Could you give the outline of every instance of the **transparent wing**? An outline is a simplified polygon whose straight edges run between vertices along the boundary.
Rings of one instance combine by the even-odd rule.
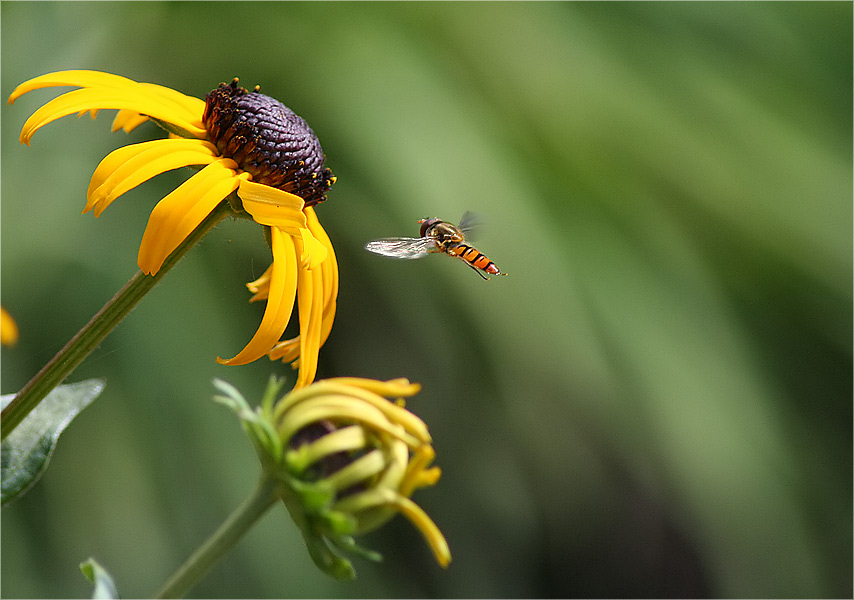
[[[479,233],[484,221],[482,215],[469,211],[465,211],[460,220],[458,227],[466,238],[470,240],[476,239],[478,233]]]
[[[416,259],[427,255],[430,249],[435,247],[433,240],[429,238],[415,238],[397,237],[395,238],[386,238],[372,241],[365,245],[365,249],[373,253],[389,257],[401,259]]]

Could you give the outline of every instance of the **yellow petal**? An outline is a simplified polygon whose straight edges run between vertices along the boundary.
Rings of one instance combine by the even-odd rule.
[[[8,104],[12,104],[18,98],[24,94],[37,89],[62,86],[85,87],[118,88],[126,87],[137,82],[121,76],[103,72],[87,70],[65,70],[46,74],[29,80],[17,86],[9,98]]]
[[[203,129],[202,117],[204,109],[204,101],[156,84],[139,83],[124,77],[104,72],[85,70],[66,70],[47,74],[27,81],[18,86],[10,96],[8,103],[12,103],[20,96],[36,89],[63,86],[70,86],[103,90],[129,90],[148,97],[162,105],[179,116],[183,120],[194,123]],[[93,110],[91,118],[94,118],[97,110]],[[125,131],[130,131],[135,125]],[[200,138],[206,137],[199,134]],[[140,117],[140,111],[136,111]],[[169,119],[162,119],[171,122]]]
[[[392,503],[421,533],[433,553],[436,560],[441,567],[446,568],[451,561],[451,555],[449,547],[445,538],[441,531],[421,507],[407,497],[398,495]]]
[[[308,385],[313,382],[316,374],[319,351],[321,343],[320,335],[321,331],[323,302],[322,301],[322,275],[319,268],[311,270],[300,267],[299,272],[298,294],[300,331],[300,361],[298,377],[294,389],[298,389]]]
[[[307,228],[306,216],[303,212],[304,202],[299,196],[265,185],[246,180],[241,182],[238,194],[242,201],[244,209],[251,214],[254,220],[261,224],[278,228],[292,235],[301,235],[299,230]]]
[[[262,276],[255,280],[246,284],[246,287],[254,294],[250,301],[253,302],[267,299],[269,292],[270,279],[273,265],[271,264],[267,269]]]
[[[323,245],[327,252],[326,257],[321,267],[323,276],[323,299],[324,307],[323,311],[322,338],[321,345],[325,342],[331,330],[336,311],[339,277],[337,260],[332,243],[319,221],[313,207],[307,207],[305,211],[309,229],[317,240]]]
[[[132,131],[137,127],[148,120],[147,116],[128,110],[119,110],[111,126],[111,131],[115,132],[121,129],[128,133]]]
[[[144,273],[153,275],[159,270],[165,260],[216,206],[220,201],[237,188],[239,179],[235,172],[236,164],[230,159],[220,159],[204,168],[168,195],[157,204],[151,214],[139,249],[138,264]]]
[[[99,165],[92,177],[87,195],[87,203],[84,213],[94,208],[96,218],[116,198],[145,181],[161,173],[185,166],[209,164],[217,160],[218,152],[213,144],[200,140],[170,139],[162,139],[132,145],[121,148],[108,155]]]
[[[219,363],[230,365],[240,365],[249,363],[265,355],[276,341],[280,338],[290,319],[297,290],[297,256],[292,237],[273,227],[271,233],[273,257],[272,272],[270,278],[268,301],[262,321],[256,333],[244,349],[231,359],[216,358]]]
[[[448,566],[451,561],[451,553],[446,540],[439,529],[422,508],[410,499],[395,492],[388,488],[373,488],[344,498],[333,505],[333,510],[338,510],[346,512],[356,509],[367,512],[373,506],[375,510],[384,507],[396,510],[405,516],[420,532],[428,544],[438,564],[444,568]]]
[[[422,386],[418,383],[414,383],[405,378],[401,378],[383,381],[365,378],[353,377],[336,377],[319,381],[315,387],[320,387],[329,384],[334,384],[359,388],[370,392],[376,395],[388,398],[407,397],[413,396],[420,392]]]
[[[311,423],[324,420],[331,420],[339,422],[357,421],[369,429],[377,430],[404,441],[408,444],[416,444],[418,440],[413,440],[403,429],[389,422],[382,412],[375,407],[346,396],[325,396],[312,398],[293,406],[284,414],[277,410],[276,425],[280,439],[288,440],[298,431]]]
[[[17,343],[19,335],[17,324],[10,314],[4,308],[0,307],[0,344],[7,346],[13,346]]]
[[[138,85],[146,89],[154,96],[158,98],[173,111],[180,115],[189,122],[197,122],[202,128],[204,127],[202,119],[205,108],[205,101],[195,97],[189,96],[170,88],[156,84],[141,82]]]
[[[304,202],[300,197],[266,185],[248,181],[242,182],[238,192],[245,210],[260,224],[278,228],[294,236],[298,236],[301,241],[301,250],[300,257],[301,263],[310,269],[316,268],[326,257],[326,249],[313,235],[308,228],[307,217],[304,211]]]
[[[130,89],[98,89],[86,88],[68,92],[50,101],[37,110],[25,123],[20,134],[20,142],[29,145],[31,138],[39,128],[61,117],[84,110],[99,109],[127,109],[156,118],[182,128],[198,138],[205,138],[206,132],[200,121],[188,121],[180,111],[174,110],[160,102],[157,97],[149,93],[139,93],[144,88],[138,87]]]
[[[320,224],[313,207],[306,207],[304,211],[309,229],[317,240],[326,248],[327,254],[326,258],[321,265],[323,308],[320,339],[321,346],[325,343],[330,334],[336,312],[339,275],[337,261],[332,244],[328,236]],[[281,342],[273,347],[269,354],[270,360],[280,360],[288,362],[296,361],[300,355],[300,335],[291,339]],[[296,369],[300,364],[295,362],[291,365]]]
[[[301,243],[302,250],[300,258],[303,267],[310,270],[315,269],[320,266],[326,258],[327,254],[326,247],[314,237],[308,228],[299,229],[302,245]],[[322,286],[318,293],[322,292]]]
[[[293,363],[299,357],[300,343],[300,337],[298,335],[293,338],[280,342],[273,347],[268,354],[268,355],[271,360],[282,360],[282,362],[292,362],[292,367],[294,368],[298,368],[298,364]]]

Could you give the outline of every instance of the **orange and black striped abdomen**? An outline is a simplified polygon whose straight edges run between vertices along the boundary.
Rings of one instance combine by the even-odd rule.
[[[486,256],[471,246],[461,242],[451,244],[447,245],[446,250],[448,254],[462,258],[473,267],[490,274],[498,275],[502,274],[496,265]]]

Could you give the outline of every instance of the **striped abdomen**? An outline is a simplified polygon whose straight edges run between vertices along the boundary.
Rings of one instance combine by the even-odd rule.
[[[446,245],[445,249],[448,254],[461,258],[474,268],[493,275],[504,275],[495,264],[486,256],[468,244],[461,242],[457,242]]]

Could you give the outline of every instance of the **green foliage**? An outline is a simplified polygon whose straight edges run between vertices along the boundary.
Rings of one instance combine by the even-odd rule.
[[[2,477],[2,504],[4,505],[23,494],[35,484],[45,471],[60,435],[77,415],[102,393],[106,382],[102,379],[58,386],[34,409],[2,443],[2,464],[0,470]],[[2,397],[2,405],[4,409],[14,398],[13,394]]]

